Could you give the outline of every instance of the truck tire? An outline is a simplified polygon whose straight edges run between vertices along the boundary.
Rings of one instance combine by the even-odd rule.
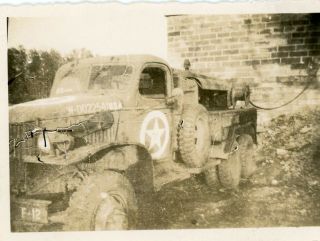
[[[206,183],[208,187],[213,189],[218,187],[220,185],[218,175],[217,168],[216,164],[215,166],[209,167],[208,166],[204,172],[205,178]]]
[[[238,148],[238,144],[235,140],[234,142],[231,151],[229,155],[228,159],[222,161],[218,166],[218,174],[220,182],[223,187],[227,189],[236,189],[238,186],[240,181],[241,175],[241,165],[239,153]]]
[[[247,134],[245,134],[240,136],[237,140],[239,144],[239,152],[241,164],[241,175],[243,178],[247,178],[251,176],[256,169],[257,167],[255,157],[255,148],[253,140],[251,136]]]
[[[137,213],[137,203],[134,191],[129,181],[121,174],[114,171],[105,171],[105,172],[93,175],[88,177],[71,197],[69,203],[68,209],[66,210],[63,230],[68,231],[81,231],[104,230],[118,230],[133,229],[135,225]]]
[[[208,114],[205,108],[201,105],[197,105],[195,106],[186,106],[183,111],[182,116],[182,124],[179,129],[178,136],[178,143],[181,156],[184,163],[190,167],[201,167],[205,163],[208,158],[210,145],[211,145],[209,123],[209,119]]]

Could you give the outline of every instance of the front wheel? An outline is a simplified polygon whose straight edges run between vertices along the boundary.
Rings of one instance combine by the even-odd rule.
[[[88,177],[71,197],[69,204],[69,208],[64,212],[66,212],[63,229],[66,231],[81,231],[104,230],[120,230],[133,229],[135,228],[137,212],[137,203],[134,191],[130,183],[125,176],[119,173],[111,171],[105,171],[105,172],[93,175]]]
[[[121,200],[117,200],[116,196],[113,196],[108,193],[102,193],[101,198],[103,199],[97,206],[93,214],[91,221],[90,230],[125,230],[129,229],[129,220],[128,215],[125,208],[122,203]]]

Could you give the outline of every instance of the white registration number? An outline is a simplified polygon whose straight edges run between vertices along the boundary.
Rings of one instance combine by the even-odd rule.
[[[36,207],[20,207],[21,215],[21,219],[25,221],[38,222],[42,221],[41,218],[42,217],[41,213],[41,209],[40,209]]]
[[[29,222],[37,223],[41,223],[45,224],[48,223],[48,207],[51,203],[52,202],[47,200],[27,199],[16,199],[14,203],[13,213],[14,217],[14,220],[18,221]]]

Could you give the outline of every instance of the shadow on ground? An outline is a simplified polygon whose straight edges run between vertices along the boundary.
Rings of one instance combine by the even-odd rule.
[[[164,187],[155,195],[153,204],[145,204],[141,222],[138,229],[171,229],[194,228],[271,227],[320,226],[320,112],[318,108],[314,110],[288,116],[282,115],[273,120],[265,131],[259,134],[260,144],[258,150],[259,169],[249,180],[243,180],[238,190],[231,192],[218,188],[212,191],[205,185],[202,176],[195,176],[190,179]]]
[[[137,229],[178,229],[201,228],[230,228],[253,227],[286,227],[309,226],[320,226],[320,108],[309,111],[288,115],[281,115],[271,121],[268,127],[258,135],[259,145],[257,151],[258,169],[249,180],[243,180],[238,190],[230,192],[218,186],[213,190],[205,185],[203,176],[198,175],[178,183],[173,183],[164,187],[158,192],[141,203],[142,214]],[[61,231],[61,225],[44,227],[43,231]]]

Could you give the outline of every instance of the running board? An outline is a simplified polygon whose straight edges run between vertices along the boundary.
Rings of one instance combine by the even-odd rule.
[[[165,185],[173,182],[177,182],[182,181],[191,177],[192,175],[201,173],[202,172],[202,168],[189,168],[187,167],[183,164],[177,163],[170,161],[166,162],[163,162],[154,164],[154,173],[155,179],[154,177],[155,182],[154,184],[155,186],[155,190],[158,191]]]

